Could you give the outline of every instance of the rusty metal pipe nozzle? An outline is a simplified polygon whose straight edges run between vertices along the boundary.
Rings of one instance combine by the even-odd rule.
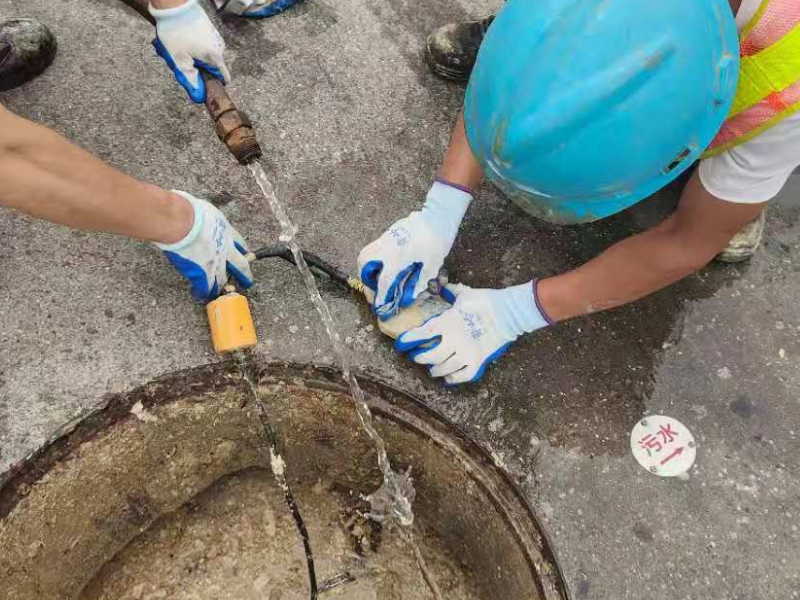
[[[223,84],[218,80],[204,73],[202,73],[206,84],[207,94],[205,105],[209,114],[214,122],[217,135],[241,165],[246,165],[261,157],[262,152],[252,125],[248,117],[238,109],[229,96]],[[122,0],[123,3],[131,7],[152,24],[156,24],[148,9],[148,0]]]
[[[246,165],[261,157],[262,152],[253,127],[247,115],[238,109],[227,94],[223,84],[218,80],[203,73],[206,84],[207,96],[205,104],[208,112],[214,122],[217,135],[241,165]]]

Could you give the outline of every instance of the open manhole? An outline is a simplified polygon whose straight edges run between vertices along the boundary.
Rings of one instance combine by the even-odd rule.
[[[237,599],[294,600],[308,597],[304,554],[293,523],[266,465],[256,412],[231,365],[213,365],[165,377],[132,392],[110,398],[105,408],[91,414],[11,472],[0,489],[0,577],[3,598],[10,600],[73,600]],[[378,383],[362,381],[382,433],[395,466],[412,469],[416,484],[415,529],[423,554],[444,596],[457,599],[564,600],[568,597],[550,547],[523,497],[484,451],[439,416],[409,396]],[[372,446],[359,429],[352,404],[335,371],[273,363],[260,369],[257,384],[284,439],[288,478],[306,520],[321,580],[348,571],[356,580],[321,594],[321,598],[412,600],[432,597],[405,542],[395,533],[359,517],[360,496],[374,491],[381,483]]]

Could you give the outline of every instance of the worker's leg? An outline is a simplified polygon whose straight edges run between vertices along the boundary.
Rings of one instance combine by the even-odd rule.
[[[48,28],[34,19],[9,19],[0,22],[0,91],[6,91],[21,85],[41,74],[52,62],[55,56],[57,47],[55,38]]]
[[[735,204],[746,204],[767,202],[777,196],[791,175],[800,164],[800,113],[790,116],[754,138],[718,155],[702,160],[698,169],[698,175],[705,188],[716,197]],[[739,262],[749,259],[760,245],[764,228],[765,219],[763,213],[735,235],[718,259],[725,262]]]
[[[435,74],[445,79],[462,82],[466,82],[469,78],[477,56],[479,48],[488,29],[494,19],[493,15],[480,20],[447,24],[437,29],[428,37],[426,47],[426,54],[429,65]]]

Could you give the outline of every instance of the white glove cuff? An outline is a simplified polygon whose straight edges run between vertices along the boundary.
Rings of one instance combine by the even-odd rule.
[[[523,333],[528,333],[553,324],[539,304],[536,292],[537,280],[524,284],[510,287],[505,289],[507,324],[517,336]]]
[[[473,198],[472,194],[462,188],[440,180],[436,180],[427,195],[425,203],[421,211],[425,218],[434,226],[446,229],[452,238],[456,235],[462,220]]]
[[[148,9],[150,13],[157,21],[161,21],[180,16],[193,10],[198,4],[198,0],[188,0],[183,4],[177,7],[162,9],[158,9],[149,4]]]
[[[199,235],[203,227],[204,215],[200,201],[189,194],[178,190],[170,190],[174,193],[179,195],[184,198],[192,205],[194,214],[194,219],[192,227],[185,237],[177,242],[170,244],[165,244],[154,242],[155,246],[164,251],[178,251],[188,246],[194,242]]]

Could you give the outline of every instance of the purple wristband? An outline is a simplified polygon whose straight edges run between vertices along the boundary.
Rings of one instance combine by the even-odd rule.
[[[444,185],[448,186],[466,193],[474,197],[475,195],[473,191],[467,187],[456,184],[448,181],[440,177],[436,177],[434,181]]]
[[[548,315],[544,309],[540,301],[538,293],[538,289],[539,279],[534,279],[532,282],[532,288],[534,300],[535,304],[541,315],[548,325],[556,324]]]

